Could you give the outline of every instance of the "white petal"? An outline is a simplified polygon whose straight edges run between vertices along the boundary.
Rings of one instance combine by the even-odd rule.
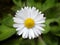
[[[39,35],[37,31],[35,30],[39,30],[37,28],[33,28],[33,31],[35,35],[35,37],[38,37]]]
[[[47,18],[45,17],[41,14],[41,15],[36,16],[35,21],[44,20]]]
[[[24,23],[24,21],[19,18],[14,18],[16,17],[13,18],[15,23]]]
[[[22,17],[25,19],[31,16],[30,15],[29,12],[30,14],[28,7],[25,7],[23,13],[22,11],[23,14],[21,15],[25,17]]]
[[[38,35],[41,35],[42,31],[41,31],[37,29],[36,31]]]
[[[34,18],[38,15],[38,11],[40,11],[33,8],[31,10],[31,18],[36,19]]]
[[[30,6],[28,10],[30,11],[28,12],[30,19],[31,17],[32,11]]]
[[[29,31],[29,39],[33,38],[33,40],[35,36],[33,30],[31,28]]]
[[[27,30],[25,37],[26,38],[28,38],[28,34],[29,34]]]
[[[30,14],[31,16],[29,17],[33,18],[34,17],[34,13],[32,13],[36,11],[36,8],[34,7],[33,6],[30,12],[32,12]]]
[[[42,17],[40,17],[38,18],[36,18],[35,21],[39,21],[47,19],[44,17],[40,18]]]
[[[21,26],[21,25],[15,30],[18,31],[24,28],[24,25]]]
[[[28,29],[26,28],[22,29],[25,30],[23,34],[22,35],[23,38],[27,38],[28,36]]]
[[[31,35],[29,29],[28,31],[28,35],[29,39],[31,39]]]
[[[42,31],[36,28],[34,28],[36,37],[39,37],[37,36],[41,35]]]
[[[23,24],[13,24],[13,28],[14,26],[15,28],[23,26]]]
[[[44,25],[46,24],[41,24],[37,23],[39,24],[34,24],[42,27],[46,26]]]
[[[45,23],[45,20],[40,20],[42,21],[35,21],[35,24],[44,23]]]
[[[20,30],[16,33],[19,35],[24,34],[22,33],[26,30],[23,30],[24,28]]]
[[[19,15],[15,15],[16,18],[19,18],[23,20],[25,19],[23,18]]]
[[[40,30],[44,31],[44,29],[40,26],[36,25],[34,26]]]
[[[22,16],[23,13],[22,13],[24,9],[22,7],[21,10],[20,9],[18,13],[17,11],[15,17],[21,18],[24,19]]]
[[[23,11],[25,10],[22,11],[15,15],[17,17],[24,19],[27,17],[27,10]]]
[[[32,10],[36,10],[36,8],[34,7],[32,7]]]

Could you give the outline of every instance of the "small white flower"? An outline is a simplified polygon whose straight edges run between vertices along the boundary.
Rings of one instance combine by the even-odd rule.
[[[40,12],[39,11],[38,9],[37,11],[35,7],[30,8],[32,7],[25,7],[23,8],[22,9],[17,11],[15,17],[13,17],[13,19],[15,23],[13,26],[14,27],[15,27],[18,35],[22,35],[22,38],[26,38],[33,39],[39,36],[39,34],[40,36],[42,32],[43,34],[44,29],[42,28],[46,25],[44,24],[45,22],[45,17],[42,17],[45,15]]]

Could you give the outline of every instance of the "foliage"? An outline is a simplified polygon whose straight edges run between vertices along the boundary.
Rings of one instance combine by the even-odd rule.
[[[60,36],[60,0],[0,0],[0,4],[1,2],[0,7],[0,45],[59,45],[60,43],[60,38],[59,40]],[[33,7],[33,6],[40,10],[45,14],[46,18],[46,23],[45,21],[46,26],[44,27],[45,29],[44,33],[39,37],[35,39],[30,40],[28,39],[22,39],[22,37],[21,37],[16,34],[15,35],[16,31],[13,27],[13,22],[14,24],[12,17],[13,19],[13,15],[14,16],[16,11],[20,9],[22,8],[20,7],[29,6]]]

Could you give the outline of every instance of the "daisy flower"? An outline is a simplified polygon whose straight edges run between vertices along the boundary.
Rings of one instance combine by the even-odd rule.
[[[43,34],[44,28],[42,28],[46,25],[44,24],[45,22],[45,18],[43,13],[42,15],[41,10],[39,13],[39,10],[34,7],[30,8],[32,7],[23,7],[25,8],[21,8],[21,10],[17,10],[15,17],[13,17],[13,19],[15,23],[14,25],[13,23],[13,27],[16,28],[17,33],[19,36],[22,35],[22,38],[26,38],[33,39],[37,37],[39,37],[39,34],[40,36],[42,32]]]

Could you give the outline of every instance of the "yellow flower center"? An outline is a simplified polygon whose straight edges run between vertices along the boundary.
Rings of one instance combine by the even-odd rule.
[[[29,18],[27,18],[24,22],[25,27],[30,28],[34,27],[35,24],[33,19]]]

